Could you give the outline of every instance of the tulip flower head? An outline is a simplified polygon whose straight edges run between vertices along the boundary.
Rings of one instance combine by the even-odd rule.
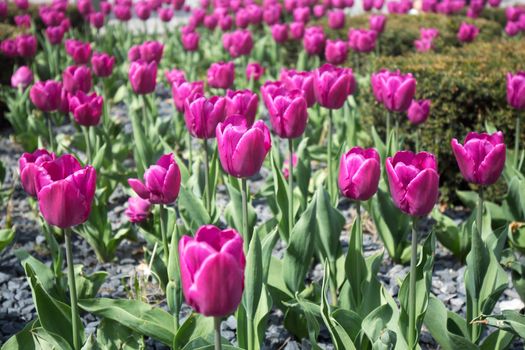
[[[91,64],[94,74],[99,77],[107,77],[112,74],[115,62],[115,57],[109,55],[105,53],[101,53],[95,52],[91,59]]]
[[[33,197],[37,197],[38,190],[37,189],[37,182],[39,173],[46,171],[42,166],[43,163],[49,161],[54,160],[56,157],[54,153],[50,153],[45,149],[38,149],[32,153],[25,153],[20,157],[19,162],[19,167],[20,181],[25,192],[29,195]]]
[[[33,81],[33,74],[30,68],[26,66],[21,66],[15,71],[11,77],[11,86],[14,88],[20,88],[24,89],[30,85]]]
[[[293,69],[282,69],[280,75],[280,80],[288,90],[298,89],[302,91],[306,100],[308,107],[312,107],[316,102],[315,98],[314,87],[314,77],[311,72],[303,71],[297,71]]]
[[[73,93],[77,91],[82,91],[86,93],[92,88],[92,80],[91,73],[89,68],[85,66],[68,66],[64,71],[62,75],[63,81],[63,86],[66,91]]]
[[[155,61],[158,65],[162,58],[164,48],[163,44],[157,41],[147,41],[139,46],[140,54],[140,58],[148,63]]]
[[[58,25],[59,26],[55,26],[47,27],[45,31],[46,36],[48,40],[51,45],[58,45],[62,42],[65,32],[64,28],[62,26]]]
[[[186,81],[185,71],[175,68],[173,69],[165,72],[165,77],[169,84],[171,85],[175,84],[179,84]]]
[[[371,82],[374,93],[374,95],[378,101],[383,103],[388,110],[394,112],[403,112],[408,110],[414,96],[416,89],[416,81],[411,74],[401,74],[399,71],[391,72],[384,70],[371,75]]]
[[[344,28],[345,22],[345,13],[341,10],[332,10],[328,12],[328,20],[327,18],[329,28],[334,29],[340,29]]]
[[[407,112],[407,116],[410,122],[414,125],[418,125],[423,123],[427,120],[430,113],[431,102],[427,99],[422,100],[413,100]]]
[[[204,94],[204,82],[200,81],[194,82],[179,81],[181,82],[174,82],[172,85],[172,94],[174,102],[176,109],[180,112],[184,112],[184,107],[186,99],[191,99],[193,95],[199,94],[202,95]]]
[[[525,110],[525,72],[521,71],[514,74],[510,73],[507,74],[507,100],[510,106],[518,110]]]
[[[355,29],[351,28],[349,31],[348,36],[349,41],[348,42],[351,49],[357,52],[366,53],[373,51],[375,49],[377,38],[377,32],[373,30]]]
[[[247,178],[256,175],[262,166],[265,158],[271,147],[271,139],[269,130],[262,120],[256,121],[253,126],[249,126],[245,116],[241,115],[232,115],[223,122],[218,124],[216,131],[219,155],[222,167],[230,175],[239,178]]]
[[[259,99],[257,94],[250,90],[240,90],[236,91],[228,90],[225,98],[226,102],[225,111],[225,117],[238,114],[242,115],[246,120],[248,126],[250,126],[254,123],[256,116],[258,108]]]
[[[464,21],[461,25],[457,34],[457,37],[460,42],[468,43],[474,41],[477,36],[479,33],[479,28],[478,28],[473,24],[469,24],[465,22]]]
[[[229,89],[233,84],[235,76],[235,66],[233,62],[216,62],[211,65],[207,72],[207,78],[209,86],[214,88]]]
[[[69,111],[72,113],[75,120],[79,125],[86,126],[94,126],[99,124],[102,115],[103,99],[101,96],[98,96],[94,93],[89,95],[79,90],[74,95],[69,98]]]
[[[351,68],[339,68],[329,64],[325,64],[314,71],[314,91],[317,102],[323,107],[330,109],[338,109],[342,108],[348,96],[354,92],[356,84]]]
[[[323,27],[314,26],[313,27],[309,27],[305,29],[305,33],[303,39],[303,45],[305,50],[310,56],[314,55],[318,55],[323,52],[326,40],[326,37],[322,28]]]
[[[455,138],[450,142],[460,170],[464,178],[469,182],[474,184],[487,186],[495,183],[499,178],[504,168],[506,157],[506,145],[505,145],[502,132],[499,131],[492,134],[471,132],[466,137],[462,146]]]
[[[133,90],[136,94],[145,95],[154,92],[156,85],[157,69],[157,65],[154,61],[149,63],[139,60],[131,63],[128,76]]]
[[[37,49],[37,40],[35,36],[30,34],[24,34],[16,37],[17,52],[18,56],[25,58],[29,58],[35,56]]]
[[[179,167],[176,162],[174,156],[170,153],[162,156],[155,165],[150,166],[146,171],[144,175],[144,183],[138,179],[128,179],[128,183],[138,196],[145,200],[149,200],[153,204],[170,204],[174,202],[178,196],[181,182],[181,175]]]
[[[183,236],[179,243],[179,259],[180,263],[182,287],[186,302],[197,312],[205,316],[224,317],[234,312],[241,301],[244,285],[244,273],[246,261],[243,249],[243,238],[233,229],[222,230],[212,225],[207,225],[199,228],[194,237]]]
[[[62,84],[59,82],[52,80],[42,81],[37,82],[31,87],[30,94],[30,98],[35,107],[44,112],[49,112],[57,110],[59,107],[61,102]]]
[[[191,98],[187,98],[185,102],[184,115],[186,126],[192,136],[201,139],[215,138],[215,130],[219,122],[223,121],[225,117],[225,113],[226,101],[224,97],[216,96],[209,98],[207,98],[200,94],[194,94]]]
[[[328,63],[337,65],[345,62],[347,57],[348,51],[348,46],[346,42],[342,40],[327,40],[325,48],[325,58]]]
[[[419,217],[428,215],[432,210],[437,201],[439,193],[439,176],[437,170],[437,164],[433,154],[426,152],[422,152],[415,154],[409,151],[399,151],[392,157],[387,158],[386,163],[386,169],[390,190],[394,204],[403,212],[414,217]]]
[[[265,71],[264,67],[260,64],[256,62],[252,62],[247,64],[246,69],[246,76],[248,80],[253,79],[254,81],[258,81],[264,73]]]
[[[381,173],[380,166],[380,158],[378,153],[374,148],[364,149],[360,147],[354,147],[350,150],[341,156],[338,181],[339,188],[344,196],[353,200],[361,201],[365,201],[371,198],[377,191]]]
[[[92,52],[90,43],[85,43],[79,40],[71,39],[67,39],[65,43],[65,48],[66,52],[73,60],[77,64],[87,64]]]
[[[147,200],[143,199],[139,197],[130,197],[128,200],[128,205],[125,213],[131,223],[139,223],[144,221],[148,218],[151,213],[151,203]]]
[[[380,34],[384,31],[387,19],[387,17],[383,15],[371,15],[369,19],[369,28],[374,31],[378,34]]]

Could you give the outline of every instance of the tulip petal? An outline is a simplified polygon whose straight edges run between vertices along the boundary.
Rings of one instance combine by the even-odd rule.
[[[78,225],[86,221],[89,215],[91,207],[84,197],[71,181],[60,180],[50,184],[41,189],[38,194],[38,198],[40,210],[44,218],[50,224],[62,228],[67,228]]]
[[[478,168],[476,176],[479,182],[484,185],[490,185],[495,183],[499,178],[503,170],[505,164],[506,156],[506,148],[505,144],[499,144],[489,153],[481,163]]]
[[[408,186],[406,193],[405,200],[409,207],[409,213],[414,216],[424,216],[430,213],[437,201],[439,192],[439,177],[436,171],[432,169],[425,169],[418,174]]]
[[[452,149],[459,167],[461,173],[466,180],[470,182],[475,182],[474,176],[475,166],[474,160],[472,159],[470,155],[464,148],[457,140],[458,139],[453,139],[451,142]]]
[[[374,159],[368,159],[363,162],[361,166],[354,175],[352,179],[352,184],[354,187],[354,191],[356,195],[356,199],[363,201],[370,199],[374,195],[377,190],[379,182],[380,176],[380,170],[379,163]]]
[[[138,196],[144,199],[149,199],[150,195],[150,193],[143,183],[139,180],[134,178],[130,179],[128,179],[128,183]]]

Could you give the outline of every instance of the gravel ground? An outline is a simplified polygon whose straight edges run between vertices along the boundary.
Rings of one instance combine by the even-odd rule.
[[[17,179],[17,161],[23,150],[8,137],[10,130],[5,130],[0,135],[0,158],[8,169],[7,187],[15,187],[10,207],[17,233],[13,244],[0,254],[0,345],[35,317],[36,312],[31,296],[31,292],[22,267],[13,252],[18,249],[23,249],[44,262],[50,264],[50,256],[45,246],[45,240],[40,228],[36,211],[30,204]],[[75,262],[84,264],[87,272],[103,270],[109,274],[99,293],[99,297],[126,298],[130,296],[128,285],[134,276],[142,274],[145,266],[142,248],[144,241],[140,240],[136,242],[124,241],[117,250],[117,258],[114,263],[100,264],[86,241],[75,235],[74,240],[74,252]],[[448,308],[454,312],[464,315],[466,311],[463,277],[465,268],[447,251],[438,242],[436,250],[435,264],[432,279],[432,292],[446,304]],[[269,318],[265,344],[265,349],[311,349],[308,340],[299,341],[286,331],[283,325],[283,313],[279,310],[273,310]],[[397,295],[399,289],[398,282],[408,273],[408,267],[393,263],[386,254],[378,277],[392,295]],[[367,255],[382,250],[382,245],[367,214],[363,218],[365,228],[364,248]],[[123,188],[119,188],[112,197],[110,203],[112,221],[125,220],[124,213],[127,196]],[[508,288],[493,312],[497,313],[504,309],[520,309],[524,306],[513,288]],[[155,284],[151,283],[146,289],[148,299],[166,308],[161,292]],[[235,342],[236,320],[231,316],[222,325],[223,336]],[[167,118],[173,115],[171,105],[166,98],[161,98],[159,102],[159,112],[163,118]],[[259,220],[266,221],[272,214],[263,201],[257,201],[256,208]],[[421,341],[423,349],[438,349],[437,345],[429,334],[423,330]],[[87,332],[92,332],[96,329],[98,322],[94,316],[84,314],[83,321]],[[339,206],[349,223],[356,213],[353,207],[343,202]],[[333,349],[327,330],[322,330],[319,339],[321,348]],[[228,201],[227,195],[224,189],[219,189],[217,199],[219,207],[225,206]],[[317,265],[310,273],[313,281],[322,279],[323,270],[321,265]],[[252,181],[252,190],[260,187],[264,179],[269,173],[264,168],[259,178]],[[126,113],[124,106],[115,106],[111,115],[125,117]],[[274,252],[275,256],[282,256],[285,247],[278,242]],[[341,237],[343,248],[348,246],[348,232],[346,228]],[[459,221],[465,217],[465,212],[458,211],[451,214]],[[147,348],[164,349],[163,345],[150,341]],[[514,349],[523,348],[523,344],[519,339],[515,344]],[[0,228],[4,226],[5,216],[1,215]],[[67,133],[72,132],[70,128],[64,127],[60,130]],[[429,227],[429,221],[421,227],[425,232]],[[159,91],[159,95],[165,97],[166,91]],[[186,307],[182,312],[186,314],[190,311]],[[4,215],[6,208],[1,208]]]

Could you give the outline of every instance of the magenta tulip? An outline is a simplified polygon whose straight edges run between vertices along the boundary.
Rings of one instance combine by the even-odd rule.
[[[328,63],[337,65],[341,64],[345,62],[348,54],[348,46],[346,42],[341,40],[327,40],[325,48],[325,58]]]
[[[171,8],[161,8],[160,10],[159,8],[158,14],[161,21],[165,22],[169,22],[172,20],[174,13],[173,9]]]
[[[469,24],[465,22],[463,22],[460,27],[457,34],[457,37],[460,42],[462,42],[466,43],[474,41],[477,36],[479,33],[479,29],[473,24]]]
[[[328,26],[332,29],[340,29],[344,28],[345,24],[345,13],[341,10],[332,10],[327,13],[328,18],[327,20],[328,22]]]
[[[305,23],[309,22],[310,18],[310,8],[308,7],[298,7],[293,10],[293,20],[296,22],[300,22]]]
[[[223,122],[219,123],[216,129],[219,156],[223,169],[230,175],[239,178],[247,178],[253,176],[258,173],[271,146],[271,139],[269,130],[263,121],[259,120],[251,126],[247,124],[247,117],[243,115],[231,115]]]
[[[85,66],[68,66],[64,71],[62,75],[63,81],[63,88],[67,91],[73,93],[79,90],[85,92],[85,93],[89,92],[92,86],[92,80],[91,73],[89,68]]]
[[[91,59],[91,65],[93,69],[94,74],[99,77],[107,77],[112,74],[115,62],[115,57],[109,55],[105,53],[101,53],[95,52]]]
[[[313,9],[313,13],[316,18],[320,18],[323,17],[326,11],[326,7],[323,5],[315,5]]]
[[[0,19],[5,19],[7,17],[8,11],[7,1],[0,1]]]
[[[77,64],[87,64],[91,55],[91,47],[90,43],[85,43],[79,40],[69,39],[65,43],[65,48],[66,52],[73,60]]]
[[[89,95],[79,90],[73,95],[69,98],[69,110],[73,115],[75,120],[79,125],[86,126],[94,126],[99,124],[101,118],[103,105],[103,98],[93,93]]]
[[[142,1],[135,4],[135,13],[139,19],[143,20],[144,21],[148,19],[151,15],[151,11],[150,7],[148,3],[144,1]]]
[[[140,47],[140,58],[148,63],[155,61],[158,65],[162,58],[164,48],[163,44],[157,41],[145,41]]]
[[[184,107],[186,99],[191,99],[192,96],[197,94],[204,95],[204,83],[201,81],[193,82],[189,82],[183,81],[181,82],[172,84],[172,94],[174,102],[176,109],[180,112],[184,112]]]
[[[52,80],[42,82],[42,81],[37,82],[32,86],[29,94],[31,100],[35,107],[44,112],[49,112],[57,110],[59,107],[61,102],[62,84],[59,82]]]
[[[348,33],[349,45],[351,49],[357,52],[367,53],[372,51],[375,49],[377,38],[377,32],[373,30],[355,29],[351,28]]]
[[[11,77],[11,86],[14,88],[20,88],[24,89],[30,85],[33,81],[33,74],[30,68],[26,66],[21,66],[15,71]]]
[[[151,204],[149,200],[145,200],[139,197],[130,197],[128,200],[128,205],[125,213],[131,223],[139,223],[144,221],[148,218],[151,213]]]
[[[248,30],[239,30],[229,33],[225,33],[223,36],[223,45],[226,50],[228,50],[229,54],[234,58],[250,54],[252,50],[254,45],[251,32]]]
[[[432,210],[437,201],[439,194],[439,176],[437,170],[437,164],[433,154],[426,152],[422,152],[415,154],[409,151],[399,151],[392,157],[386,159],[386,169],[390,190],[394,204],[403,212],[412,216],[419,217],[428,215]]]
[[[427,99],[422,100],[413,100],[407,112],[407,116],[409,120],[412,124],[417,125],[424,123],[428,118],[430,113],[431,101]]]
[[[244,288],[244,271],[246,262],[243,250],[243,238],[233,229],[222,230],[212,225],[207,225],[199,228],[194,237],[183,236],[179,243],[179,259],[180,263],[182,287],[186,302],[197,312],[205,316],[224,317],[234,312],[241,301]]]
[[[165,72],[165,77],[169,84],[169,85],[178,84],[179,84],[186,81],[185,71],[181,70],[175,68],[173,69]]]
[[[291,69],[282,69],[280,75],[280,80],[288,90],[298,89],[302,91],[306,100],[308,107],[312,107],[316,102],[315,98],[314,85],[314,77],[312,73],[304,71],[305,72],[298,71]]]
[[[200,38],[199,32],[191,31],[189,32],[185,32],[181,33],[181,40],[183,47],[186,51],[191,52],[198,51]]]
[[[226,89],[230,88],[233,84],[235,76],[235,67],[233,62],[216,62],[211,65],[207,72],[207,78],[209,86],[213,88],[217,88]]]
[[[101,12],[94,12],[89,15],[89,21],[91,25],[92,26],[97,29],[99,29],[103,27],[104,26],[105,18],[104,14]]]
[[[414,44],[416,51],[423,53],[426,52],[433,50],[434,48],[433,40],[429,39],[419,39],[414,41]]]
[[[37,49],[37,40],[35,36],[30,34],[19,35],[16,39],[17,49],[17,54],[21,57],[25,58],[29,58],[35,56]]]
[[[505,164],[506,154],[506,145],[505,145],[502,132],[499,131],[492,134],[471,132],[466,137],[463,145],[459,144],[456,138],[450,142],[462,175],[468,182],[480,185],[490,185],[496,182],[502,173]]]
[[[42,215],[48,224],[59,227],[63,229],[72,227],[84,223],[88,218],[91,211],[92,200],[94,198],[96,186],[96,172],[94,168],[89,165],[83,168],[73,156],[65,155],[54,160],[42,163],[42,167],[47,171],[39,174],[38,181],[38,197],[39,207]]]
[[[414,96],[416,89],[416,81],[411,74],[402,75],[399,71],[393,72],[383,71],[372,76],[372,84],[376,97],[389,111],[398,112],[403,112],[407,111]]]
[[[299,40],[303,38],[304,36],[305,30],[305,26],[303,22],[292,22],[294,23],[290,23],[289,27],[290,37],[295,40]]]
[[[505,27],[505,32],[507,35],[512,37],[515,36],[520,33],[521,30],[520,27],[517,22],[507,22],[506,26]]]
[[[15,16],[14,20],[17,27],[27,29],[31,27],[31,17],[28,15],[17,15],[19,16]]]
[[[518,110],[525,110],[525,72],[521,71],[514,74],[510,73],[507,74],[507,100],[510,106]]]
[[[317,102],[323,107],[330,109],[338,109],[342,108],[348,96],[354,92],[356,84],[352,69],[348,68],[339,68],[329,64],[325,64],[314,71],[314,91]]]
[[[128,76],[133,90],[136,94],[145,95],[154,92],[156,85],[157,70],[157,66],[156,62],[147,63],[141,60],[131,63]]]
[[[377,191],[381,173],[380,164],[380,158],[378,153],[374,148],[364,149],[360,147],[354,147],[341,157],[338,181],[339,188],[344,196],[350,199],[360,201],[365,201],[371,198]]]
[[[25,192],[32,197],[37,197],[38,191],[37,181],[40,173],[47,171],[41,166],[45,162],[53,160],[56,158],[54,153],[51,153],[44,149],[39,149],[31,153],[23,153],[19,160],[19,167],[20,181]]]
[[[115,16],[118,20],[122,22],[126,22],[130,20],[132,16],[131,7],[129,6],[116,4],[113,12]]]
[[[251,80],[258,81],[261,77],[263,75],[264,75],[265,70],[263,66],[257,62],[250,62],[246,67],[246,76],[247,80],[253,79]]]
[[[1,42],[0,46],[0,50],[4,56],[12,58],[16,57],[18,55],[17,48],[17,44],[15,39],[6,39]]]
[[[225,117],[233,115],[242,115],[246,120],[248,128],[254,123],[258,109],[258,105],[259,101],[258,95],[252,91],[247,89],[248,90],[240,90],[236,91],[228,90],[225,98],[226,102],[225,111]]]
[[[143,199],[148,200],[153,204],[170,204],[174,202],[178,196],[181,182],[181,174],[178,166],[172,153],[163,155],[156,164],[149,167],[144,174],[144,182],[142,182],[138,179],[128,179],[128,183],[138,196]]]
[[[303,39],[303,45],[306,52],[310,55],[318,55],[323,53],[324,48],[326,40],[326,36],[325,35],[322,27],[314,26],[313,27],[309,27],[305,29],[305,33]]]
[[[45,31],[46,37],[51,45],[58,45],[62,42],[65,32],[62,26],[58,25],[60,26],[47,27]]]
[[[387,17],[383,15],[371,15],[369,19],[369,28],[374,31],[378,34],[380,34],[384,31],[387,19]]]
[[[286,24],[274,24],[271,28],[271,32],[272,36],[275,41],[276,42],[281,44],[282,43],[286,42],[288,39],[288,25]]]
[[[185,102],[184,115],[186,126],[192,136],[201,139],[215,138],[215,130],[219,122],[223,121],[225,117],[225,113],[226,101],[224,97],[216,96],[209,98],[207,98],[200,94],[194,94],[191,98],[187,98]]]

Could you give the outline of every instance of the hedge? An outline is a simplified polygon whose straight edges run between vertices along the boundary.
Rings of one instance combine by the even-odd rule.
[[[525,42],[505,40],[492,43],[476,43],[451,50],[444,54],[413,54],[402,57],[381,57],[375,62],[376,66],[392,69],[399,69],[403,72],[411,72],[417,79],[416,99],[426,98],[432,100],[431,116],[421,128],[422,135],[421,148],[437,154],[444,197],[454,194],[445,191],[468,188],[467,184],[463,182],[451,151],[450,140],[455,137],[462,140],[469,131],[483,131],[485,122],[491,123],[504,133],[507,144],[513,148],[516,112],[509,107],[506,101],[506,72],[523,69],[523,57],[525,57]],[[361,97],[369,102],[363,104],[363,115],[362,122],[367,131],[373,125],[383,133],[385,110],[376,103],[370,90],[363,93]],[[402,116],[401,128],[408,132],[412,132],[416,129],[408,123],[406,117]],[[522,141],[525,133],[521,134]]]

